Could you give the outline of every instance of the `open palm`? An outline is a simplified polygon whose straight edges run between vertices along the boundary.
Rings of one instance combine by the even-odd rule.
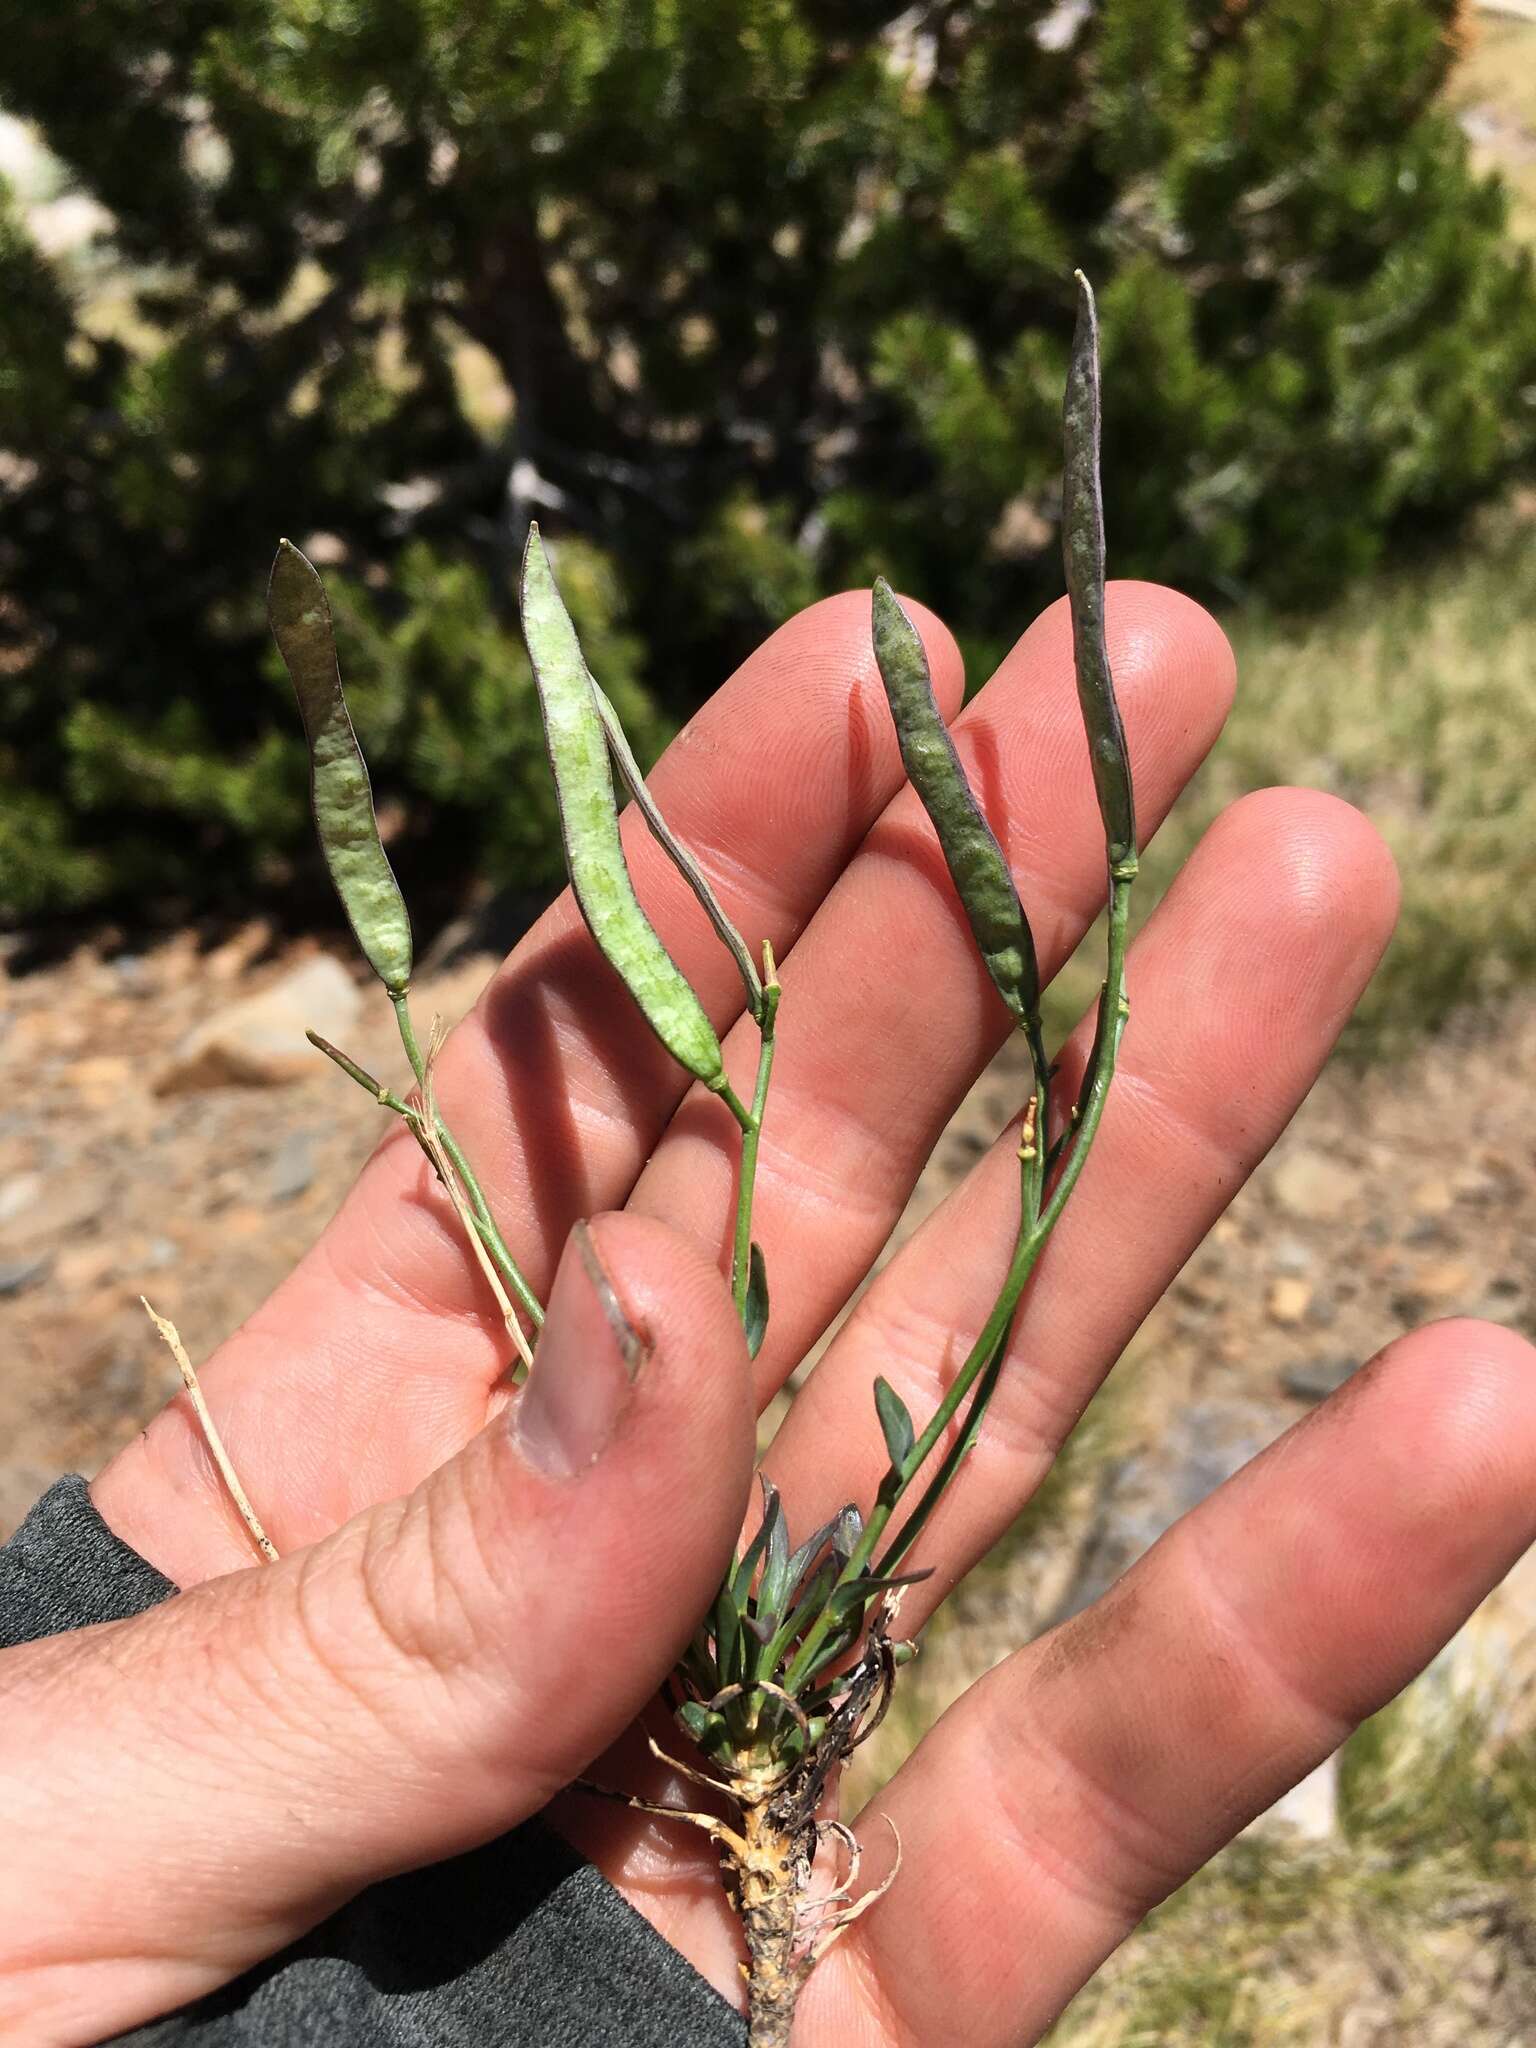
[[[476,1503],[497,1478],[509,1346],[453,1218],[407,1133],[385,1140],[317,1247],[203,1373],[209,1404],[284,1562],[260,1573],[184,1401],[175,1402],[95,1483],[107,1522],[183,1588],[214,1580],[193,1631],[218,1701],[259,1702],[241,1822],[252,1848],[243,1871],[189,1899],[109,2014],[118,2024],[191,1996],[286,1941],[351,1889],[510,1827],[607,1748],[657,1683],[709,1596],[744,1508],[751,1440],[746,1357],[723,1283],[737,1147],[735,1123],[654,1042],[564,896],[516,950],[442,1054],[437,1091],[518,1261],[556,1320],[580,1316],[561,1250],[585,1217],[612,1289],[647,1350],[626,1510],[575,1518],[538,1484],[493,1509]],[[1528,1347],[1494,1326],[1456,1322],[1412,1336],[1178,1526],[1092,1610],[1012,1657],[956,1705],[878,1800],[905,1847],[904,1875],[812,1978],[795,2035],[808,2046],[1031,2043],[1139,1917],[1415,1673],[1536,1534],[1536,1388]],[[867,1275],[945,1123],[1009,1026],[981,965],[900,758],[870,651],[868,595],[818,604],[776,633],[693,720],[654,773],[655,794],[749,941],[771,940],[782,967],[780,1050],[760,1161],[754,1224],[773,1277],[773,1318],[754,1372],[756,1405],[770,1399]],[[1273,789],[1239,802],[1214,825],[1131,952],[1131,1024],[1097,1149],[1026,1298],[983,1439],[923,1537],[902,1628],[914,1628],[1018,1515],[1116,1356],[1298,1106],[1381,953],[1396,909],[1392,862],[1358,813],[1316,792]],[[1016,1225],[1016,1128],[881,1271],[801,1392],[768,1460],[798,1530],[873,1492],[884,1464],[868,1390],[882,1372],[920,1417],[931,1409],[990,1305]],[[914,607],[956,743],[1011,862],[1050,975],[1101,907],[1104,845],[1083,749],[1065,607],[1046,612],[962,713],[960,660],[944,627]],[[1226,642],[1199,608],[1152,585],[1111,586],[1109,636],[1145,832],[1154,829],[1218,734],[1233,681]],[[554,1817],[674,1944],[733,1998],[739,1946],[708,1847],[684,1829],[564,1796]],[[736,973],[671,867],[630,819],[625,842],[647,909],[717,1025],[738,1087],[756,1055]],[[309,1780],[349,1786],[325,1845],[269,1815],[301,1810]],[[571,1614],[615,1655],[576,1690]],[[192,1626],[165,1619],[144,1660],[164,1685]],[[131,1861],[157,1825],[124,1794],[121,1855]],[[1088,1033],[1068,1045],[1058,1086],[1071,1101]],[[216,1676],[225,1631],[238,1638],[237,1685]],[[361,1703],[375,1746],[364,1762],[347,1716]],[[876,1876],[889,1831],[861,1825]],[[114,1922],[112,1955],[138,1938]]]

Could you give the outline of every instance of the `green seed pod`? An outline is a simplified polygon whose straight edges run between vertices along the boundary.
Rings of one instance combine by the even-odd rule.
[[[672,861],[692,891],[721,940],[732,955],[745,986],[748,1008],[755,1019],[761,1019],[763,1008],[763,985],[743,938],[724,911],[693,855],[675,837],[662,815],[644,779],[616,711],[595,678],[590,685],[614,761],[655,839]]]
[[[393,998],[405,994],[412,968],[412,935],[407,911],[379,835],[368,776],[343,695],[328,603],[318,574],[302,552],[285,539],[279,543],[268,587],[268,617],[298,697],[310,753],[312,806],[320,844],[334,884],[363,953]]]
[[[1093,292],[1084,274],[1075,273],[1080,298],[1064,402],[1063,557],[1072,617],[1077,685],[1111,871],[1135,862],[1137,848],[1133,794],[1128,753],[1109,666],[1104,626],[1105,542],[1100,476],[1101,406],[1097,320]]]
[[[1026,1029],[1038,1028],[1039,977],[1032,935],[1003,852],[965,777],[933,693],[927,659],[919,634],[884,578],[873,589],[874,650],[891,707],[906,771],[934,826],[954,885],[988,971],[1009,1009]]]
[[[696,995],[665,948],[638,902],[622,849],[607,743],[591,680],[536,526],[531,527],[523,563],[521,595],[523,626],[543,711],[546,742],[554,773],[568,869],[575,896],[598,947],[619,974],[657,1036],[681,1065],[714,1089],[724,1086],[725,1077],[719,1040]]]

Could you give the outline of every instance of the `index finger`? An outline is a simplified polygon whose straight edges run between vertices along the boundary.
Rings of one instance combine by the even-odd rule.
[[[507,1341],[487,1309],[482,1281],[415,1145],[402,1129],[382,1143],[316,1247],[203,1371],[203,1388],[237,1471],[269,1507],[264,1516],[279,1550],[318,1539],[361,1508],[415,1485],[483,1425],[486,1396],[507,1365]],[[572,1222],[620,1205],[690,1081],[653,1039],[621,982],[594,947],[568,890],[520,943],[444,1050],[435,1075],[438,1103],[473,1164],[507,1243],[536,1292],[545,1292]],[[775,632],[685,727],[651,777],[655,794],[750,943],[786,952],[904,776],[870,642],[868,593],[825,599]],[[119,1533],[182,1585],[246,1560],[241,1529],[225,1527],[219,1489],[184,1401],[167,1408],[95,1481],[95,1502]],[[736,968],[676,872],[632,812],[624,821],[624,842],[641,898],[720,1030],[743,1006]],[[914,606],[946,714],[961,701],[962,665],[952,637],[933,615]]]

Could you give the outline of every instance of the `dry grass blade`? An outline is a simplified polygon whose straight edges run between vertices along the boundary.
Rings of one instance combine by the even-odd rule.
[[[196,1374],[174,1324],[157,1313],[142,1295],[142,1305],[174,1357],[211,1454],[234,1503],[255,1545],[267,1562],[278,1562],[278,1552],[267,1535],[235,1471],[207,1405]]]

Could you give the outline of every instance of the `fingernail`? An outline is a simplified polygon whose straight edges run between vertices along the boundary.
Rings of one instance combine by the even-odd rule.
[[[509,1414],[519,1449],[533,1466],[550,1477],[567,1478],[591,1466],[614,1436],[639,1371],[650,1351],[646,1341],[628,1320],[586,1225],[579,1222],[572,1230],[558,1269],[545,1324],[526,1385]]]

